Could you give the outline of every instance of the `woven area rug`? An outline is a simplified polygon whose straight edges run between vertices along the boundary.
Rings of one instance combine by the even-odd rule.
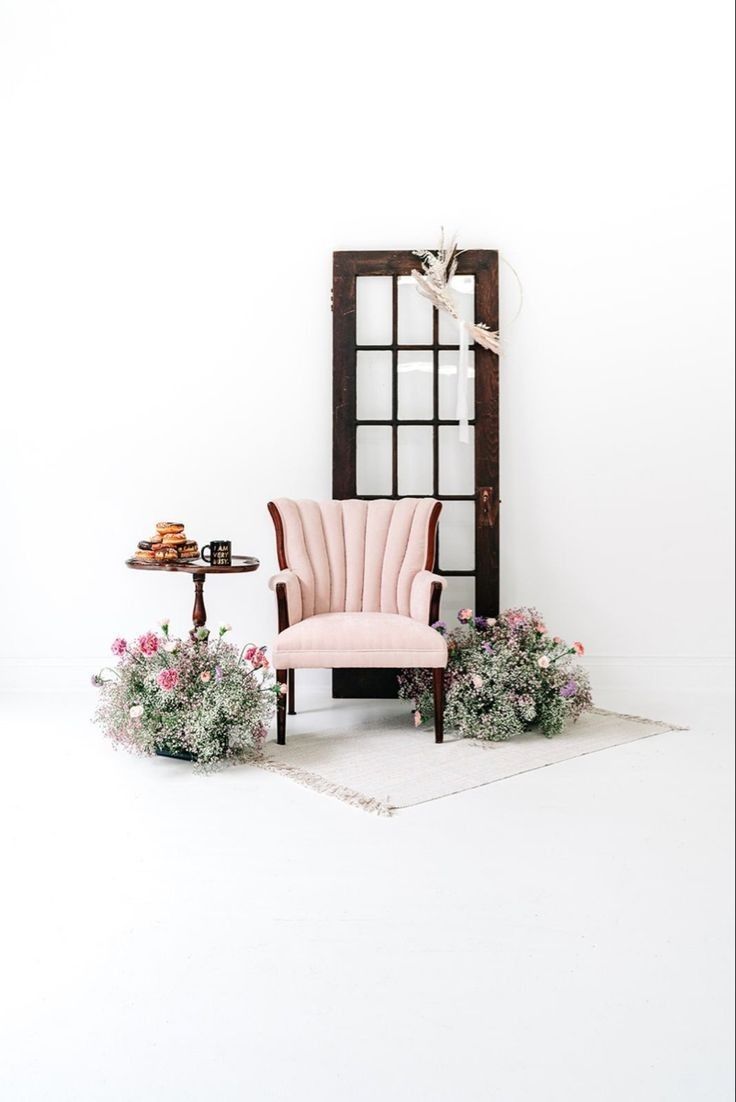
[[[398,810],[479,787],[526,772],[679,728],[674,725],[596,709],[550,740],[534,730],[503,743],[461,739],[446,733],[444,744],[436,745],[430,728],[413,729],[406,716],[368,719],[356,730],[320,726],[315,712],[305,728],[288,735],[286,747],[268,741],[258,766],[375,814],[389,815]]]

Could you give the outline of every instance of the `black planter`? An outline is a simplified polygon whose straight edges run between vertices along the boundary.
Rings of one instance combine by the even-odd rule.
[[[199,760],[198,755],[182,749],[176,749],[162,743],[155,746],[155,755],[190,762],[196,762]],[[229,735],[227,730],[221,730],[218,736],[222,749],[222,755],[224,756],[227,750],[229,742]]]
[[[156,755],[190,762],[199,760],[196,755],[184,750],[175,750],[162,745],[156,746],[155,751]]]

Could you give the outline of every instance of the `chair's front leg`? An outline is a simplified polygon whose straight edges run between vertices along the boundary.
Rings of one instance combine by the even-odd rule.
[[[445,703],[444,680],[445,672],[444,668],[433,668],[433,675],[434,722],[435,728],[435,743],[443,743],[443,732],[444,710]]]
[[[295,702],[295,670],[291,668],[288,672],[288,715],[296,715]]]
[[[277,699],[277,744],[285,745],[286,741],[286,702],[287,693],[283,691],[287,684],[287,670],[276,670],[277,683],[283,688]]]

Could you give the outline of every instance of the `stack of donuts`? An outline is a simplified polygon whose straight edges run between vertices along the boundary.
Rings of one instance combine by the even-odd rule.
[[[142,561],[159,562],[163,563],[172,561],[196,559],[199,553],[197,542],[188,539],[185,533],[183,524],[174,522],[158,522],[156,526],[156,534],[149,539],[140,541],[134,557]]]

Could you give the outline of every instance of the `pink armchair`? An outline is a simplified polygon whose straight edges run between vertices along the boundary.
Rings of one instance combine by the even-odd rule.
[[[433,669],[436,743],[443,741],[444,671],[447,664],[447,646],[442,634],[428,626],[437,620],[444,579],[432,573],[435,559],[436,531],[442,504],[434,499],[298,501],[283,498],[267,504],[275,526],[280,571],[269,582],[277,597],[279,634],[272,653],[278,681],[289,690],[280,696],[277,717],[277,742],[285,744],[287,696],[290,714],[294,714],[294,670],[308,668],[420,667]]]

